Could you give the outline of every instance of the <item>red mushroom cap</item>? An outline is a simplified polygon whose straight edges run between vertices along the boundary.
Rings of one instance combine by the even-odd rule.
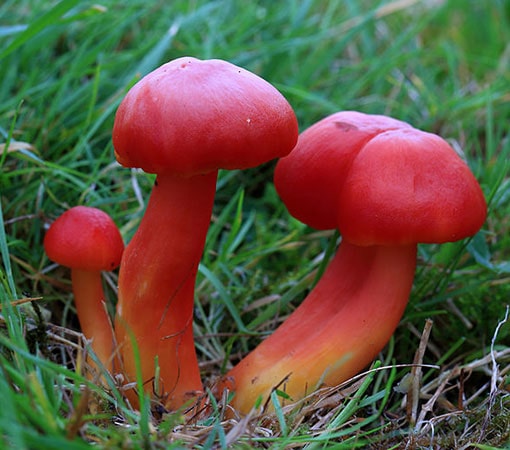
[[[76,206],[66,211],[52,223],[45,236],[43,245],[49,259],[64,266],[74,269],[93,271],[113,270],[119,265],[124,247],[123,240],[117,227],[109,215],[99,209],[83,206]]]
[[[295,148],[290,155],[278,161],[275,172],[275,187],[292,215],[309,225],[321,229],[338,228],[346,240],[356,245],[390,245],[454,241],[475,234],[485,221],[487,209],[482,190],[469,168],[448,143],[438,136],[418,130],[405,123],[381,116],[372,116],[359,113],[343,112],[327,117],[302,133]]]
[[[190,57],[183,57],[163,65],[143,78],[128,92],[117,111],[113,131],[113,142],[117,160],[124,166],[142,168],[145,172],[182,174],[188,176],[211,172],[220,169],[239,169],[253,167],[272,159],[287,155],[295,145],[298,134],[297,120],[291,107],[283,96],[269,83],[252,73],[222,60],[200,60]]]

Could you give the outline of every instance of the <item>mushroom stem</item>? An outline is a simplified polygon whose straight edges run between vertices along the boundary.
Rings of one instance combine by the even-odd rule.
[[[351,244],[344,240],[322,277],[303,302],[280,327],[225,375],[219,387],[220,394],[225,388],[236,392],[231,405],[242,413],[247,413],[259,397],[266,401],[275,386],[297,400],[321,386],[334,386],[348,379],[364,368],[383,348],[395,330],[404,312],[412,286],[416,264],[416,245],[396,246],[373,246],[363,247]]]
[[[176,409],[202,391],[202,386],[193,339],[192,329],[195,279],[202,254],[211,217],[216,185],[217,171],[202,175],[198,175],[186,178],[167,174],[158,175],[143,218],[137,231],[123,254],[119,276],[119,290],[115,331],[123,362],[127,382],[135,381],[136,365],[131,340],[132,335],[139,350],[142,379],[147,390],[152,392],[155,386],[159,386],[157,394],[168,409]],[[159,379],[154,383],[156,355],[158,357]],[[132,391],[128,398],[136,404],[136,397]]]
[[[92,340],[91,346],[96,356],[111,374],[115,369],[113,357],[114,345],[114,334],[112,324],[109,316],[107,310],[101,275],[101,271],[93,271],[76,269],[72,269],[71,274],[72,286],[80,327],[85,337]]]

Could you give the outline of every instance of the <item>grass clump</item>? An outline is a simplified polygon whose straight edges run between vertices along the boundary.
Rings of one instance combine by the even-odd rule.
[[[2,304],[0,342],[0,447],[49,449],[54,448],[207,448],[294,448],[505,448],[510,440],[509,360],[510,244],[509,118],[510,10],[506,1],[307,1],[270,2],[230,1],[117,2],[6,0],[0,6],[0,248],[2,255],[0,293]],[[133,82],[165,61],[185,55],[226,59],[264,77],[282,91],[296,111],[302,129],[330,113],[345,109],[390,115],[445,137],[465,157],[481,184],[489,203],[489,217],[482,231],[468,242],[420,247],[420,260],[410,303],[399,328],[379,359],[382,365],[340,387],[315,393],[293,408],[281,406],[278,390],[273,397],[276,414],[252,414],[245,418],[226,419],[222,400],[208,417],[188,423],[178,414],[170,414],[153,405],[135,413],[125,404],[113,378],[105,390],[84,377],[87,346],[79,335],[67,270],[50,264],[41,247],[46,226],[65,209],[81,203],[108,211],[129,241],[140,220],[153,177],[114,164],[111,131],[115,109]],[[274,191],[271,164],[247,172],[220,173],[213,220],[198,279],[195,329],[201,366],[206,382],[212,384],[222,371],[278,326],[307,293],[332,236],[311,230],[289,217]],[[116,274],[105,279],[111,304],[115,301]],[[429,333],[422,332],[428,318],[434,321]],[[425,365],[418,374],[413,362]]]

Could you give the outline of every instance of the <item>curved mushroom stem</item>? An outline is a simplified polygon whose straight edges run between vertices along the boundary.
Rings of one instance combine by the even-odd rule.
[[[387,247],[383,246],[360,247],[343,241],[321,279],[304,301],[279,328],[224,376],[219,386],[219,394],[226,388],[236,393],[231,405],[242,413],[247,413],[260,396],[265,401],[274,388],[285,391],[295,402],[320,386],[334,386],[350,378],[369,364],[386,344],[397,326],[404,312],[412,286],[416,264],[416,245]]]
[[[193,338],[192,328],[195,278],[203,250],[212,212],[217,176],[217,170],[207,174],[184,178],[166,174],[158,175],[143,218],[137,231],[123,254],[119,276],[119,295],[115,325],[115,331],[128,383],[135,381],[136,365],[131,340],[132,335],[139,350],[142,379],[148,392],[152,392],[157,386],[156,394],[169,409],[177,409],[202,391],[202,387]],[[155,380],[155,356],[158,356],[159,379]],[[137,403],[136,395],[132,392],[127,396],[136,407]]]
[[[112,325],[105,302],[105,298],[100,271],[89,271],[76,269],[72,269],[71,274],[72,286],[80,327],[84,335],[88,339],[92,339],[91,346],[98,359],[109,372],[113,372],[114,368],[113,352],[114,350],[114,334]],[[92,363],[92,367],[96,366]]]

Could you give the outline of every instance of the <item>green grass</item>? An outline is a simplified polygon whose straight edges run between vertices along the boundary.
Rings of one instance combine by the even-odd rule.
[[[510,46],[510,5],[506,0],[386,1],[252,1],[242,0],[149,2],[4,0],[0,6],[0,225],[2,325],[0,336],[0,448],[37,449],[124,448],[225,447],[394,448],[510,448],[509,359],[510,324],[503,319],[510,300]],[[276,415],[225,421],[219,404],[209,417],[187,425],[180,416],[145,410],[141,415],[127,409],[112,380],[110,389],[99,388],[80,375],[80,343],[67,270],[50,264],[41,247],[46,226],[64,210],[79,203],[98,207],[112,215],[128,242],[140,219],[153,177],[116,166],[110,137],[115,110],[126,91],[139,78],[162,63],[182,55],[226,59],[259,74],[280,89],[294,107],[302,130],[330,113],[346,109],[390,115],[441,135],[462,151],[489,200],[489,217],[482,231],[473,240],[440,246],[421,246],[415,283],[407,311],[396,333],[380,357],[383,367],[352,383],[323,393],[322,405],[311,401],[301,409],[287,411],[274,396]],[[221,173],[214,213],[197,285],[196,324],[197,347],[205,381],[212,384],[226,366],[272,331],[303,298],[321,265],[317,256],[327,251],[331,234],[315,232],[289,217],[272,186],[272,164],[244,172]],[[422,398],[413,414],[426,420],[413,425],[403,403],[415,353],[427,318],[434,321],[423,363],[440,367],[423,367]],[[37,297],[34,305],[10,306],[12,300]],[[109,275],[110,286],[115,285],[115,275]]]

